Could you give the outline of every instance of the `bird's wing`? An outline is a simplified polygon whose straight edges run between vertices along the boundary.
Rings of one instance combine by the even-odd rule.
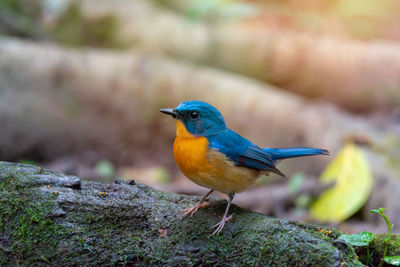
[[[215,135],[207,137],[208,139],[210,148],[214,149],[224,154],[228,158],[233,161],[236,166],[240,166],[258,170],[269,171],[276,173],[282,176],[284,176],[276,167],[270,155],[254,144],[231,130],[227,129]]]

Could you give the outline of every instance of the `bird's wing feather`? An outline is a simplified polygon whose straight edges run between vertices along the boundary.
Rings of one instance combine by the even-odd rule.
[[[328,151],[324,149],[313,148],[301,147],[291,147],[289,148],[262,148],[262,150],[271,156],[272,160],[276,161],[281,159],[285,159],[289,158],[306,156],[319,155],[329,155],[329,151]]]
[[[280,175],[283,175],[275,166],[274,162],[269,154],[262,150],[262,149],[233,131],[228,129],[211,136],[208,136],[209,145],[211,149],[214,149],[224,154],[231,160],[233,161],[236,166],[241,166],[253,169],[261,170],[266,171],[271,171],[276,173]]]
[[[248,147],[247,151],[246,151],[239,156],[239,165],[250,167],[261,170],[272,169],[275,167],[270,155],[269,155],[256,146],[250,146],[252,147]]]

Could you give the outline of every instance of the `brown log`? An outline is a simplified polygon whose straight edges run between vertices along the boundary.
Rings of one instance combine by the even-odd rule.
[[[230,210],[236,214],[227,224],[219,236],[209,237],[210,227],[219,220],[218,215],[222,214],[227,201],[214,200],[213,204],[197,212],[196,216],[180,219],[181,210],[196,203],[199,199],[195,197],[179,195],[158,191],[142,184],[129,183],[118,181],[111,183],[88,182],[76,177],[44,169],[37,166],[0,162],[0,262],[2,266],[38,265],[46,266],[181,266],[202,265],[225,266],[239,265],[262,266],[301,266],[320,265],[337,266],[343,265],[354,266],[363,266],[353,247],[338,238],[342,233],[334,229],[292,221],[278,219],[247,211],[233,205]],[[376,262],[380,259],[384,248],[370,250]],[[400,250],[390,243],[390,256]],[[382,237],[377,235],[377,244],[383,244]],[[399,236],[393,236],[391,240],[398,240]]]
[[[328,100],[353,111],[370,111],[376,109],[390,109],[400,106],[399,76],[400,72],[400,45],[389,41],[376,41],[366,42],[347,39],[336,39],[325,36],[316,36],[311,34],[288,31],[279,31],[263,27],[258,27],[245,20],[228,22],[219,20],[213,22],[199,21],[192,21],[184,15],[165,9],[150,1],[120,1],[118,5],[109,0],[84,0],[83,11],[89,16],[115,14],[120,20],[119,36],[128,44],[145,47],[146,49],[191,60],[195,62],[218,67],[260,79],[308,97]],[[181,1],[175,1],[173,5],[178,5]],[[184,4],[182,8],[188,8]]]

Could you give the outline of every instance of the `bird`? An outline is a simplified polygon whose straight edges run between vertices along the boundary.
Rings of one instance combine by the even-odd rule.
[[[181,217],[196,213],[199,209],[203,207],[203,203],[214,190],[228,195],[228,201],[225,212],[220,222],[211,227],[216,229],[210,236],[220,233],[226,224],[232,217],[229,213],[230,206],[236,193],[242,192],[249,188],[258,177],[262,174],[274,173],[283,177],[286,177],[276,166],[279,160],[296,157],[316,155],[329,155],[329,151],[324,149],[303,147],[275,148],[262,148],[227,127],[224,118],[219,110],[212,105],[203,101],[194,100],[181,103],[174,108],[159,109],[162,113],[172,116],[176,122],[176,136],[173,146],[173,152],[176,163],[183,174],[193,182],[203,187],[210,189],[206,195],[194,206],[185,210]]]

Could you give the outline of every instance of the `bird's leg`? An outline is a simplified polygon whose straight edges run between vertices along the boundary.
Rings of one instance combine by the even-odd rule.
[[[212,227],[213,228],[217,227],[216,229],[209,237],[219,233],[223,228],[226,222],[231,219],[233,215],[230,215],[228,218],[228,215],[232,200],[233,200],[235,194],[233,193],[229,193],[229,198],[225,213],[221,221]]]
[[[191,214],[193,217],[193,214],[197,212],[199,208],[202,208],[203,206],[202,204],[206,199],[214,190],[212,188],[196,205],[191,208],[185,209],[184,208],[185,213],[181,215],[181,218],[183,218],[188,215]]]

